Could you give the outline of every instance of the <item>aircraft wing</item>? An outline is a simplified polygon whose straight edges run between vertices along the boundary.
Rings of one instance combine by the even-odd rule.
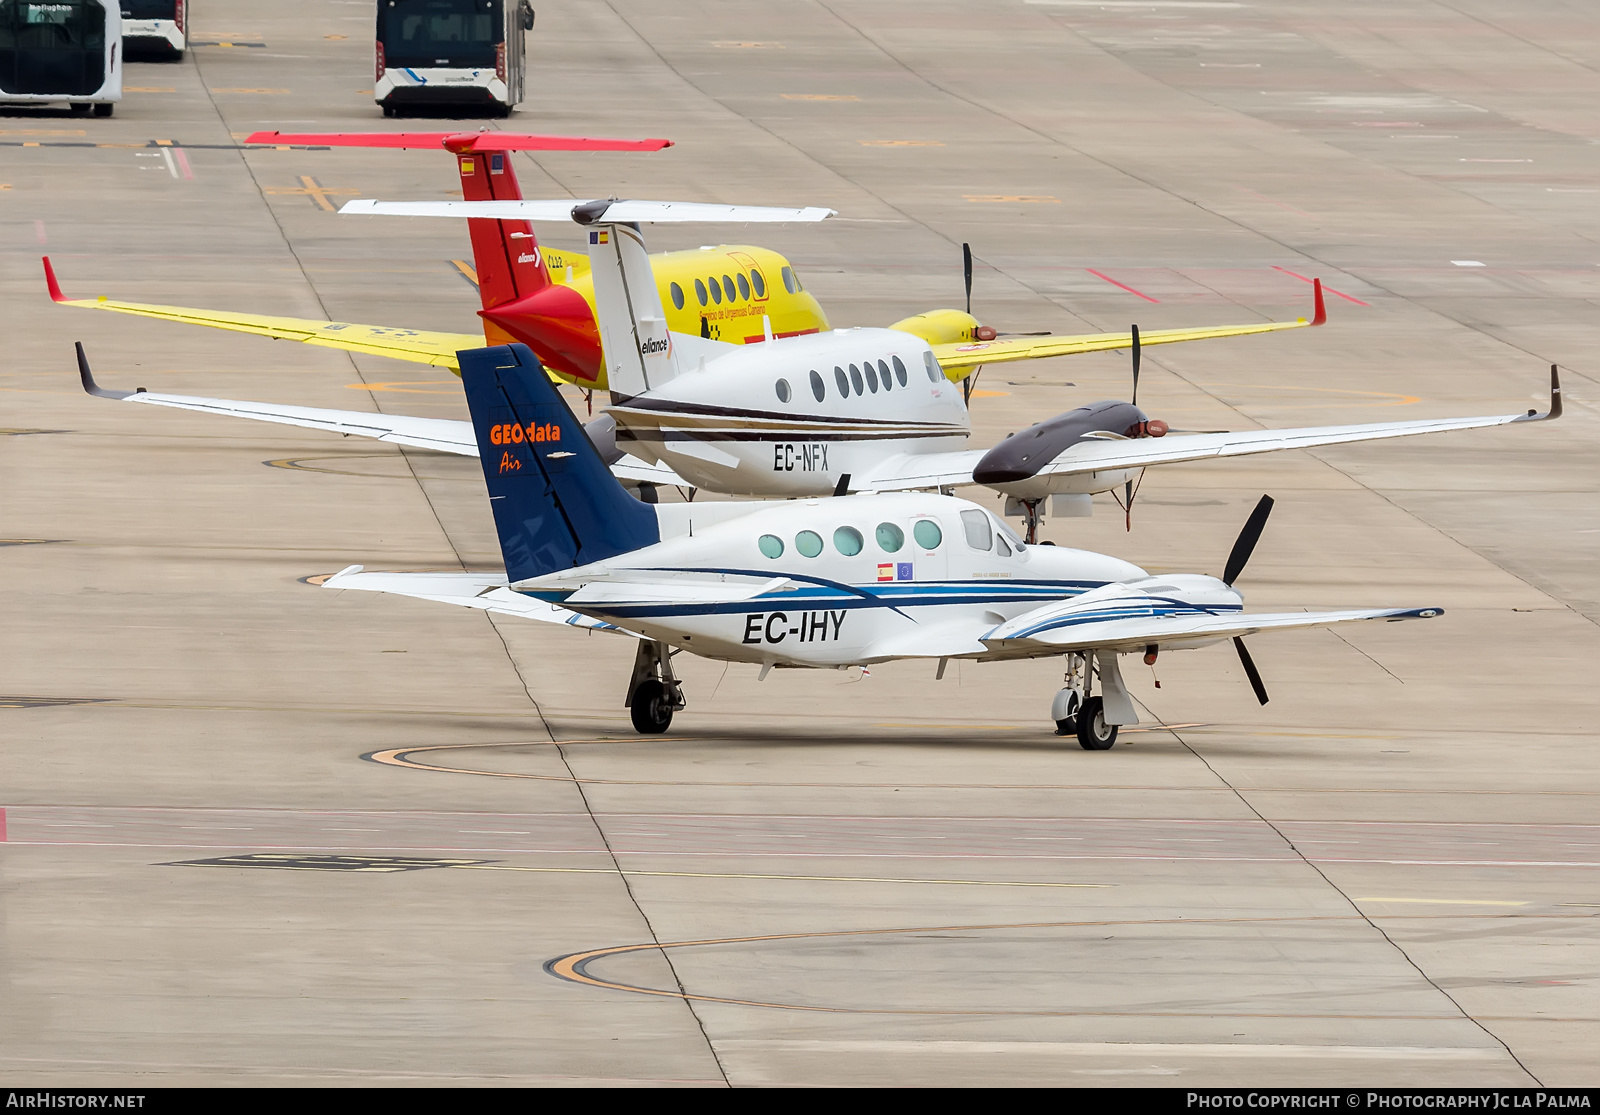
[[[74,307],[104,310],[181,323],[207,326],[281,340],[286,340],[458,370],[456,351],[485,345],[483,335],[423,331],[400,328],[239,313],[99,299],[69,299],[64,296],[47,256],[44,265],[50,295],[55,302]]]
[[[1245,455],[1288,449],[1304,448],[1555,419],[1563,413],[1557,367],[1551,366],[1551,408],[1542,415],[1532,410],[1519,414],[1315,427],[1173,435],[1157,438],[1092,440],[1076,443],[1038,471],[1040,476],[1086,473]]]
[[[1051,336],[932,345],[935,356],[945,373],[959,372],[966,373],[982,365],[1129,348],[1133,347],[1133,334],[1129,331],[1069,336]],[[1326,320],[1326,309],[1320,279],[1314,282],[1314,312],[1311,320],[1301,318],[1293,321],[1256,323],[1198,328],[1139,331],[1139,344],[1143,346],[1261,334],[1322,325]]]
[[[364,572],[361,566],[353,565],[328,578],[320,586],[327,589],[348,589],[389,593],[583,629],[605,631],[639,637],[612,624],[580,615],[568,609],[510,590],[503,573],[439,572]]]
[[[80,343],[78,353],[80,379],[87,394],[121,402],[173,408],[303,427],[476,458],[480,455],[472,423],[465,421],[340,410],[149,392],[142,389],[132,392],[103,388],[96,382]],[[682,487],[692,487],[672,469],[625,454],[609,467],[619,479]]]
[[[903,454],[885,460],[868,472],[852,477],[849,485],[850,491],[904,491],[954,487],[973,484],[972,472],[985,454],[985,450],[962,450],[922,454]]]
[[[1123,609],[1101,605],[1078,606],[1071,602],[1041,607],[1000,625],[981,636],[981,643],[991,651],[1036,650],[1058,653],[1065,649],[1139,650],[1151,645],[1174,649],[1185,643],[1205,643],[1254,634],[1262,631],[1321,627],[1353,622],[1380,620],[1394,621],[1433,618],[1444,613],[1438,608],[1374,609],[1322,612],[1195,614],[1170,615],[1150,614],[1118,619],[1115,613]]]

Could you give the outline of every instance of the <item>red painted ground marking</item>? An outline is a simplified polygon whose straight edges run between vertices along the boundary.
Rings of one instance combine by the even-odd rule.
[[[34,226],[36,239],[39,244],[44,245],[48,243],[46,234],[45,225],[42,220],[34,220]]]
[[[1085,268],[1086,271],[1108,283],[1126,291],[1148,302],[1159,303],[1158,299],[1153,298],[1124,283],[1118,281],[1093,268]]]
[[[1322,287],[1326,291],[1355,304],[1363,306],[1371,305],[1351,295],[1346,294],[1328,286],[1325,282]],[[1313,283],[1313,279],[1288,270],[1280,266],[1274,265],[1274,269],[1307,283]]]
[[[6,814],[4,808],[0,808],[0,843],[7,842],[6,823]]]
[[[194,176],[192,169],[186,154],[180,146],[174,149],[175,157],[184,179],[192,180]]]

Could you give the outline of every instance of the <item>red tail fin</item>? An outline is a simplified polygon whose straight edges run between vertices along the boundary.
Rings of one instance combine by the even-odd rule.
[[[489,310],[543,290],[552,284],[530,222],[470,219],[468,223],[483,309]],[[455,151],[464,200],[520,200],[522,195],[508,152]]]

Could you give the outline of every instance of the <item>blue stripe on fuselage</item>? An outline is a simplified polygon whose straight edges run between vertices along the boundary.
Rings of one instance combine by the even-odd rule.
[[[908,616],[904,608],[1027,602],[1043,603],[1073,597],[1107,583],[1095,581],[988,581],[894,582],[854,585],[817,578],[791,575],[790,580],[810,583],[811,588],[771,593],[736,601],[699,604],[676,602],[612,603],[578,610],[600,612],[618,619],[748,613],[762,605],[775,604],[797,608],[830,608],[834,610],[885,608]],[[673,571],[769,577],[774,575],[770,570],[699,569]],[[569,592],[516,590],[553,603],[564,604]]]

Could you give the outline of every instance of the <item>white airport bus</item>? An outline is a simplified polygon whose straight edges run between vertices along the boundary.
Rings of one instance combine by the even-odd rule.
[[[125,49],[169,52],[180,56],[186,48],[187,21],[186,0],[120,0]]]
[[[375,99],[387,116],[398,116],[410,108],[452,109],[485,109],[505,117],[524,95],[524,32],[533,28],[534,13],[528,0],[379,0],[377,8],[375,75]]]
[[[119,0],[0,0],[0,104],[69,104],[74,112],[110,116],[122,95],[122,29]]]

